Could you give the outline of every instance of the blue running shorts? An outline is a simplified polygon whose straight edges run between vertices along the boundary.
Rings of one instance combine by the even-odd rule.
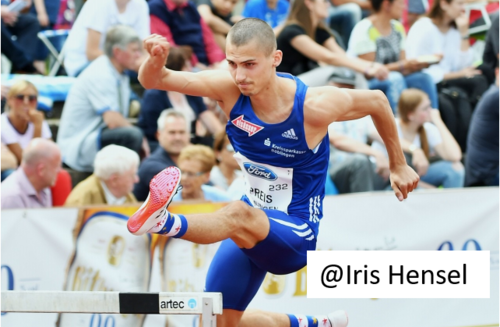
[[[223,292],[223,309],[232,309],[240,311],[244,311],[255,295],[264,279],[267,272],[275,274],[288,274],[301,269],[307,264],[307,251],[316,249],[316,237],[307,220],[292,216],[278,210],[262,210],[267,214],[270,224],[270,231],[266,238],[251,249],[241,249],[230,239],[224,240],[221,244],[211,263],[207,276],[205,288],[205,292]]]

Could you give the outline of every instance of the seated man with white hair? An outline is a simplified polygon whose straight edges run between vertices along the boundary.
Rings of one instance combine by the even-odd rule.
[[[21,166],[1,183],[1,209],[28,208],[43,208],[52,207],[52,196],[50,187],[54,186],[58,174],[61,168],[61,153],[57,145],[51,140],[39,138],[33,138],[23,150]]]
[[[78,184],[69,195],[64,206],[77,206],[102,204],[117,205],[138,202],[132,192],[134,185],[138,180],[137,172],[139,164],[139,157],[137,153],[124,147],[116,145],[108,145],[99,151],[96,155],[94,162],[95,169],[93,174]]]

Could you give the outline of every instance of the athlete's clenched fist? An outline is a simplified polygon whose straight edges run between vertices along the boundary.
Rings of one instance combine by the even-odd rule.
[[[152,34],[143,41],[144,48],[150,56],[149,60],[151,64],[160,67],[166,64],[170,48],[170,45],[166,38],[160,35]]]

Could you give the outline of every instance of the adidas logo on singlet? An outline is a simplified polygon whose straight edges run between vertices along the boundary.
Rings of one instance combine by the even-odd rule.
[[[282,134],[283,137],[291,139],[298,140],[298,138],[295,133],[293,128],[292,128],[288,130],[283,133]]]

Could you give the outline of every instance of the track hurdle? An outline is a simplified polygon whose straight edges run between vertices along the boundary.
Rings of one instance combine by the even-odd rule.
[[[176,315],[180,314],[201,315],[203,327],[216,327],[216,315],[222,314],[222,293],[188,292],[133,293],[113,292],[58,291],[1,291],[1,312],[10,312],[51,313],[90,313],[127,314],[159,314]]]

